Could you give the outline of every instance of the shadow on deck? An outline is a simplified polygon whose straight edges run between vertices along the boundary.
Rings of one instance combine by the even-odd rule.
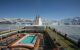
[[[49,33],[44,33],[44,43],[43,50],[51,50],[56,47],[53,41],[48,34]]]

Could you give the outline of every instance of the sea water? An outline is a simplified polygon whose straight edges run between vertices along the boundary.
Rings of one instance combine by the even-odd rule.
[[[68,37],[77,42],[78,40],[79,38],[80,40],[80,25],[52,25],[50,26],[53,30],[54,27],[57,31],[61,32],[62,36],[63,35],[67,34],[68,36]]]
[[[25,26],[21,24],[22,25],[18,24],[0,24],[0,31],[11,30],[9,29],[13,30],[11,29],[16,29],[22,26]]]

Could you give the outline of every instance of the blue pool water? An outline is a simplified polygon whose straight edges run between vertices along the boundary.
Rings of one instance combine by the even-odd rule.
[[[30,44],[34,42],[35,39],[36,41],[35,36],[27,36],[29,37],[25,37],[21,42],[23,44]]]

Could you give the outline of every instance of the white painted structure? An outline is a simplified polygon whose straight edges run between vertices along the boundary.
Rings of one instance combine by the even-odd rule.
[[[40,17],[39,18],[39,25],[42,25],[42,21]]]
[[[42,25],[42,21],[40,17],[39,16],[36,16],[35,20],[34,18],[34,21],[33,25],[36,25],[41,26]]]

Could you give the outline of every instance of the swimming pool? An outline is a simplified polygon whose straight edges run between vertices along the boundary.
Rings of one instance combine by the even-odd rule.
[[[33,48],[37,42],[38,36],[34,35],[36,34],[30,35],[32,34],[28,34],[13,44],[12,47],[19,46],[21,46],[22,48],[22,46],[30,48]]]
[[[23,44],[34,44],[36,40],[36,36],[33,36],[31,35],[26,37],[22,40],[21,41],[20,43]]]

